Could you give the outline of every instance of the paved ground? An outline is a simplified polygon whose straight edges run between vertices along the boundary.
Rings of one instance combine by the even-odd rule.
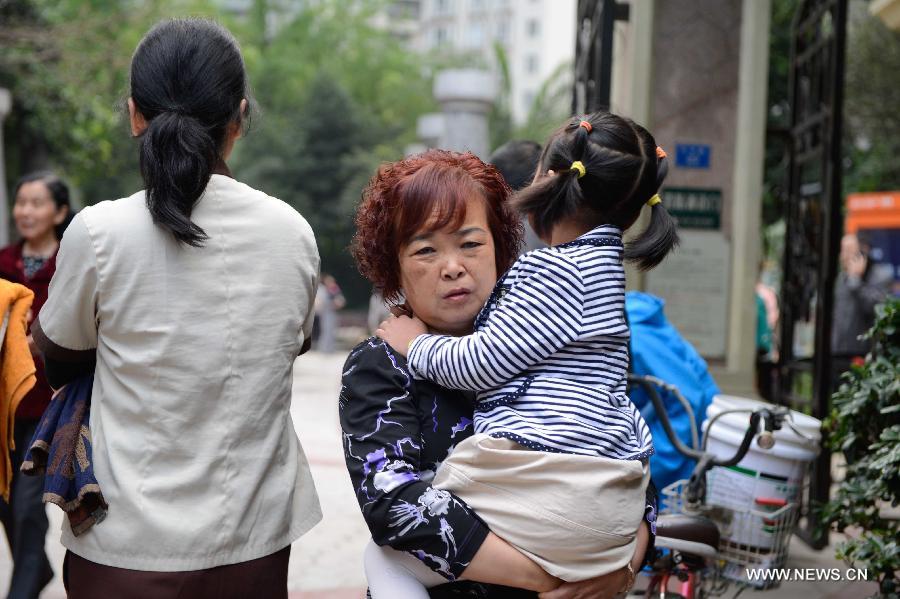
[[[295,369],[294,399],[292,413],[299,437],[307,453],[323,507],[324,519],[319,525],[293,545],[289,573],[290,599],[359,599],[364,595],[365,581],[360,556],[369,534],[359,513],[343,463],[336,404],[339,386],[340,371],[344,356],[340,354],[329,355],[312,352],[299,359]],[[780,588],[763,592],[745,591],[741,598],[758,596],[762,599],[812,599],[816,598],[849,599],[865,597],[873,592],[872,584],[830,582],[793,582],[782,584]],[[845,568],[833,559],[833,551],[813,552],[796,539],[792,542],[789,568]],[[60,571],[64,551],[58,541],[61,513],[54,505],[48,512],[52,521],[47,540],[47,547],[56,571]],[[6,545],[0,542],[0,589],[6,588],[10,577],[11,564]],[[42,594],[40,599],[64,599],[65,594],[58,576]]]

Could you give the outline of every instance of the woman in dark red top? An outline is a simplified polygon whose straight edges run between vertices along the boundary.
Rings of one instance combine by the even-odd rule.
[[[23,477],[19,470],[25,452],[41,416],[49,403],[52,392],[46,380],[43,363],[32,343],[37,372],[35,386],[25,397],[16,411],[14,433],[15,448],[12,452],[13,477],[9,504],[0,500],[0,514],[12,552],[14,567],[8,598],[37,599],[41,589],[54,577],[44,549],[44,544],[48,523],[41,498],[43,477]],[[24,285],[34,292],[30,321],[36,317],[47,298],[49,284],[55,270],[55,260],[62,232],[71,219],[68,187],[52,173],[42,172],[25,176],[17,183],[14,193],[13,217],[21,240],[0,250],[0,278]]]

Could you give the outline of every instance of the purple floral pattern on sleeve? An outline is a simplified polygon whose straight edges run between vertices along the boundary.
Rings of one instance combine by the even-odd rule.
[[[472,434],[473,398],[461,392],[447,390],[426,381],[414,381],[407,371],[403,358],[397,356],[380,340],[370,339],[352,352],[345,366],[339,403],[346,464],[362,511],[376,543],[409,552],[449,580],[456,580],[468,564],[488,533],[487,527],[462,500],[450,493],[430,486],[435,470],[456,444]]]

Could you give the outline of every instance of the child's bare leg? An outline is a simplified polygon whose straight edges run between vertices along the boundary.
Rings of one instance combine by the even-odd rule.
[[[386,547],[379,546],[370,540],[364,551],[364,566],[372,599],[429,599],[427,588],[447,582],[444,578],[431,570],[412,555]]]

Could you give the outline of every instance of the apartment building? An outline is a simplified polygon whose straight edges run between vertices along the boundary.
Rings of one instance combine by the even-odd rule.
[[[494,48],[497,43],[503,48],[509,65],[511,85],[511,101],[513,117],[517,122],[524,121],[541,85],[560,64],[573,61],[574,56],[577,0],[419,0],[419,30],[411,41],[411,47],[422,52],[439,52],[444,51],[475,56],[493,69],[497,67]]]

